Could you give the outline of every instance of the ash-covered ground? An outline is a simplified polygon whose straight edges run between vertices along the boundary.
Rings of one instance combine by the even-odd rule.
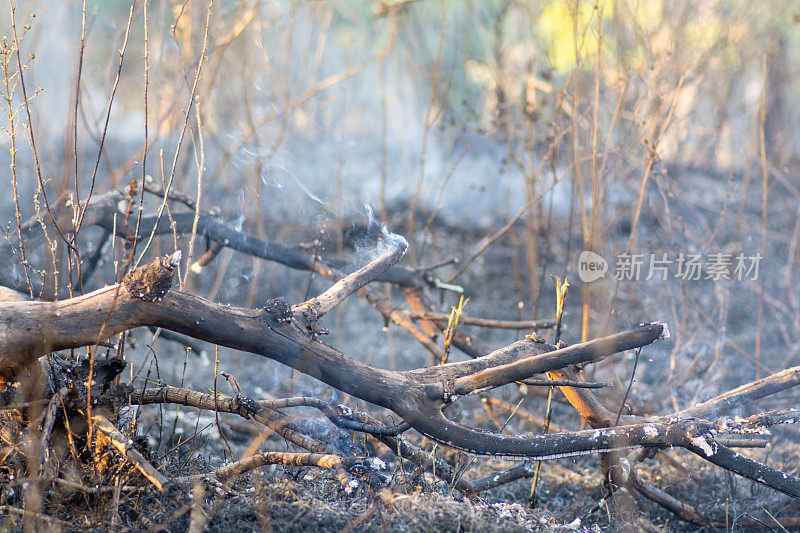
[[[425,267],[458,257],[460,262],[433,270],[435,277],[464,289],[467,315],[500,319],[553,318],[555,301],[551,275],[569,279],[563,341],[580,342],[585,312],[590,339],[656,320],[668,323],[671,338],[646,347],[639,357],[625,411],[663,416],[799,362],[800,296],[795,278],[800,241],[796,116],[777,104],[791,100],[792,24],[742,29],[741,8],[704,10],[737,36],[703,30],[706,40],[663,48],[663,41],[686,42],[681,33],[693,5],[635,18],[637,44],[651,23],[653,47],[597,62],[598,96],[591,95],[593,57],[565,72],[534,42],[548,34],[539,11],[555,2],[506,2],[512,16],[492,2],[451,4],[440,13],[434,2],[410,2],[396,19],[377,18],[350,3],[259,3],[250,11],[222,5],[210,37],[227,36],[231,20],[253,15],[232,40],[211,47],[196,96],[190,97],[191,68],[199,64],[206,8],[172,12],[165,3],[151,11],[149,149],[143,162],[143,13],[138,11],[108,130],[103,130],[108,97],[114,84],[119,52],[128,10],[107,2],[90,14],[77,141],[72,145],[74,83],[82,28],[79,4],[30,2],[37,12],[22,48],[30,87],[45,87],[31,103],[43,181],[55,206],[64,206],[71,193],[87,198],[96,163],[95,195],[150,175],[155,186],[174,178],[171,185],[244,232],[284,245],[320,242],[320,254],[344,258],[353,270],[369,260],[380,224],[411,241],[413,249],[400,264]],[[427,472],[403,472],[392,455],[334,427],[315,410],[294,408],[297,425],[348,454],[378,453],[387,463],[392,500],[378,502],[366,484],[347,496],[332,474],[311,468],[266,467],[237,481],[226,495],[206,494],[211,530],[298,530],[479,531],[590,531],[609,526],[598,460],[594,454],[543,463],[536,510],[526,509],[532,480],[521,480],[469,500]],[[208,391],[215,389],[215,367],[236,377],[245,395],[257,399],[305,395],[352,404],[381,418],[389,415],[263,357],[202,343],[199,354],[141,328],[130,335],[123,378]],[[739,518],[800,515],[797,502],[673,449],[666,456],[632,464],[641,477],[736,531]],[[206,472],[242,454],[254,437],[255,427],[234,417],[170,406],[141,408],[138,427],[156,463],[171,475]],[[225,249],[201,274],[190,274],[180,289],[229,305],[256,308],[278,295],[295,304],[330,286],[324,279]],[[356,296],[325,317],[328,343],[351,357],[382,368],[411,369],[429,364],[424,347]],[[122,498],[121,523],[136,529],[186,530],[191,494],[176,490]],[[587,378],[615,384],[599,393],[608,409],[619,409],[634,367],[634,354],[625,352],[586,369]],[[49,501],[46,511],[57,518],[101,529],[110,524],[103,504],[77,495]],[[37,171],[21,125],[15,171],[23,221],[36,214]],[[775,430],[772,446],[743,453],[797,475],[799,431],[790,427]],[[127,249],[119,240],[109,240],[86,291],[115,282]],[[184,251],[180,277],[208,244],[199,238],[189,259],[189,236],[155,238],[148,257]],[[536,418],[545,416],[545,398],[509,385],[490,393]],[[455,463],[471,465],[463,475],[475,479],[513,465],[505,460],[467,457],[438,446],[436,453]],[[447,413],[483,429],[497,428],[479,398],[464,398]],[[762,168],[758,146],[760,88],[786,93],[769,95],[772,119],[763,118],[760,131],[776,129]],[[0,180],[0,221],[13,242],[16,220],[11,180]],[[505,346],[529,332],[461,328],[493,349]],[[797,405],[798,392],[787,391],[731,414],[742,415]],[[695,530],[650,502],[640,502],[651,522],[664,530]],[[581,428],[579,416],[557,391],[552,423],[567,430]],[[636,49],[621,8],[606,32],[623,52]],[[584,282],[579,258],[589,243],[606,268],[604,277]],[[761,48],[786,59],[784,78],[763,77]],[[535,435],[542,427],[519,414],[508,421],[507,431]],[[102,237],[98,228],[85,227],[77,243],[89,255]],[[459,294],[447,290],[432,294],[445,314],[457,303]],[[47,251],[32,245],[27,259],[43,270]],[[362,70],[314,92],[319,83],[355,66]],[[286,451],[286,443],[273,435],[262,448]],[[11,140],[3,135],[3,166],[11,165]],[[146,194],[144,212],[155,213],[161,200]],[[378,286],[398,304],[406,304],[397,288]],[[186,116],[190,122],[179,155],[175,155]],[[397,41],[382,54],[396,21]],[[217,375],[218,391],[232,393],[226,381]],[[183,111],[190,101],[200,110],[196,116]],[[504,421],[509,413],[496,408],[492,415]],[[770,37],[781,36],[777,55]],[[67,272],[60,268],[62,293]]]
[[[646,279],[626,280],[612,280],[613,262],[606,279],[592,282],[591,336],[623,330],[644,321],[667,321],[672,337],[643,349],[627,404],[636,414],[661,415],[689,406],[756,378],[755,347],[761,275],[765,294],[761,319],[760,376],[796,364],[794,293],[785,289],[789,243],[770,238],[756,279],[742,279],[714,280],[706,260],[697,279],[682,279],[671,264],[665,279]],[[384,450],[392,480],[388,485],[398,494],[406,495],[394,510],[383,508],[366,519],[360,529],[387,527],[391,530],[566,530],[607,524],[598,459],[592,455],[544,463],[537,510],[526,510],[531,480],[522,480],[484,494],[472,503],[429,474],[408,481]],[[733,201],[741,191],[731,190],[715,198],[710,194],[692,196],[692,191],[715,189],[719,178],[683,169],[671,170],[657,178],[674,192],[667,203],[656,189],[645,203],[639,237],[649,248],[638,247],[636,253],[671,254],[760,253],[760,241],[752,234],[760,218],[758,197]],[[685,452],[670,451],[674,465],[658,458],[635,465],[641,477],[696,506],[720,522],[760,514],[767,500],[771,511],[791,515],[792,500],[753,483],[735,478]],[[255,475],[255,489],[277,530],[342,528],[360,516],[371,500],[365,494],[344,496],[331,476],[317,472],[273,467]],[[384,327],[380,315],[355,296],[324,319],[331,333],[325,341],[351,356],[376,366],[407,369],[427,365],[428,355],[404,330]],[[528,273],[512,233],[522,231],[519,223],[482,253],[456,282],[464,287],[470,315],[504,319],[519,319],[518,301],[523,301]],[[280,265],[263,264],[255,279],[254,260],[226,250],[187,289],[232,305],[243,305],[249,299],[257,306],[271,297],[284,296],[291,302],[303,301],[309,286],[310,273],[292,271]],[[219,348],[219,369],[235,375],[246,395],[259,399],[303,394],[336,401],[353,401],[320,383],[260,356]],[[216,464],[229,459],[228,448],[221,442],[213,414],[169,407],[158,413],[150,408],[141,420],[153,446],[164,453],[184,439],[183,453]],[[144,365],[154,380],[156,354],[162,382],[206,391],[212,388],[215,351],[210,344],[199,356],[143,331],[133,337],[154,350],[145,358],[130,357],[133,371]],[[572,285],[567,297],[564,339],[570,343],[579,341],[582,287],[576,263],[580,248],[553,233],[540,267],[547,274],[536,318],[551,318],[554,304],[549,275],[566,275]],[[468,258],[502,221],[486,226],[436,219],[431,226],[425,254],[433,263],[453,257]],[[348,231],[340,244],[329,229],[320,248],[321,253],[349,257],[354,269],[367,260],[374,243],[364,236],[370,222],[366,213],[356,213],[343,225]],[[626,352],[586,370],[591,378],[617,384],[600,394],[609,408],[618,409],[633,368],[634,354]],[[363,443],[338,430],[315,410],[292,409],[309,432],[347,453],[365,454]],[[769,449],[744,452],[796,474],[797,432],[777,429]],[[225,530],[233,519],[256,526],[260,510],[243,484],[230,503],[225,503],[211,525]],[[276,219],[268,223],[267,233],[282,243],[309,242],[319,237],[319,226],[286,225]],[[537,416],[544,417],[545,399],[508,385],[492,394]],[[488,430],[494,426],[479,400],[467,398],[449,410],[450,416]],[[741,415],[796,405],[796,393],[789,391],[730,414]],[[509,344],[525,334],[463,327],[493,349]],[[251,439],[241,423],[223,415],[223,428],[236,456]],[[552,421],[564,429],[580,429],[579,415],[558,394]],[[652,522],[672,531],[693,529],[651,503],[642,503]],[[478,458],[464,475],[477,478],[514,464],[503,460]],[[629,235],[619,220],[608,220],[612,250],[624,250]],[[408,205],[400,201],[389,213],[388,227],[402,234]],[[784,215],[790,224],[790,200],[777,194],[769,206],[770,221]],[[538,433],[542,428],[518,418],[509,425],[513,432]],[[456,303],[457,294],[446,291],[436,294],[443,312]],[[314,276],[309,294],[324,290],[330,283]],[[435,274],[447,282],[459,265],[438,269]],[[401,304],[400,290],[380,287]],[[422,207],[418,218],[423,226],[432,212]],[[565,227],[566,221],[554,214],[553,228]],[[387,414],[356,401],[355,405],[379,415]],[[440,450],[453,461],[471,460]],[[217,387],[228,393],[227,383],[220,378]],[[286,449],[278,439],[265,445]],[[709,227],[715,233],[712,241],[705,238]]]
[[[761,201],[757,186],[695,169],[661,167],[645,195],[631,257],[642,256],[639,273],[625,272],[625,258],[637,196],[633,187],[616,186],[602,224],[605,240],[595,251],[609,263],[605,276],[590,283],[589,338],[626,329],[642,322],[665,321],[671,337],[642,350],[625,410],[638,414],[665,415],[797,363],[798,295],[792,277],[797,234],[779,228],[794,228],[796,200],[790,190],[770,191],[767,238],[759,265],[737,279],[736,257],[761,255]],[[577,530],[608,525],[598,459],[593,454],[543,463],[537,508],[527,510],[531,479],[517,481],[470,500],[424,471],[408,477],[387,450],[377,451],[337,428],[314,409],[291,409],[300,428],[349,454],[379,453],[386,461],[396,502],[371,509],[373,494],[364,485],[353,495],[344,494],[331,473],[287,467],[265,467],[236,483],[229,495],[217,501],[211,530],[258,529],[269,523],[274,530],[342,529],[372,509],[355,530],[387,529],[392,531]],[[579,342],[584,285],[578,260],[583,248],[562,183],[555,188],[536,272],[528,272],[524,244],[526,227],[521,220],[478,253],[519,207],[519,202],[502,203],[499,188],[512,199],[514,177],[504,176],[492,190],[456,180],[439,206],[426,196],[416,206],[416,253],[425,239],[423,266],[458,257],[461,262],[434,270],[436,278],[464,287],[468,315],[500,319],[532,318],[552,319],[555,306],[551,275],[569,279],[563,340]],[[313,192],[292,181],[305,170],[284,174],[281,185],[256,198],[265,216],[261,228],[237,214],[246,195],[226,196],[212,182],[207,197],[220,217],[255,235],[263,232],[267,241],[292,245],[320,240],[319,254],[345,258],[354,270],[370,259],[379,226],[404,235],[413,194],[393,191],[384,220],[360,198],[341,220],[332,215],[337,203],[324,190]],[[202,343],[200,355],[143,328],[132,333],[125,353],[130,365],[123,377],[209,392],[214,388],[215,356],[219,370],[235,375],[245,396],[261,399],[303,395],[352,404],[381,417],[389,415],[263,357]],[[219,466],[244,452],[257,430],[232,415],[221,415],[221,432],[212,413],[171,406],[141,409],[138,426],[158,461],[174,473],[197,473]],[[640,476],[721,521],[763,515],[763,509],[789,516],[796,505],[790,498],[732,476],[684,452],[671,451],[671,464],[657,458],[634,465]],[[327,280],[225,249],[200,275],[191,274],[182,289],[232,306],[258,306],[278,295],[295,304],[329,287]],[[323,319],[331,334],[324,340],[348,355],[375,366],[408,370],[428,364],[427,351],[408,334],[395,326],[385,327],[381,315],[356,296]],[[600,393],[607,407],[617,410],[633,371],[634,353],[624,353],[587,368],[587,377],[616,384]],[[119,511],[132,523],[158,525],[188,502],[187,493],[125,501]],[[777,429],[769,449],[747,451],[755,458],[797,474],[797,431]],[[504,460],[467,457],[439,447],[436,452],[455,462],[471,462],[464,475],[475,479],[515,464]],[[505,386],[490,394],[541,418],[546,404],[541,394],[522,395],[518,386]],[[466,397],[447,412],[485,430],[496,428],[479,399]],[[504,346],[527,334],[462,326],[462,330],[494,349]],[[119,260],[124,249],[116,243],[106,243],[106,256],[85,291],[113,281],[112,244]],[[581,428],[580,418],[557,391],[552,422],[566,430]],[[653,523],[671,531],[693,529],[648,501],[641,503]],[[796,405],[797,394],[789,391],[733,413],[741,415]],[[541,433],[540,425],[513,416],[507,430],[522,433]],[[457,303],[458,292],[432,291],[442,313]],[[685,276],[677,260],[680,255],[700,257],[697,271]],[[480,153],[474,161],[466,156],[458,164],[479,173],[490,154]],[[175,245],[171,237],[157,239],[151,253],[170,253]],[[532,275],[542,287],[534,305],[527,295]],[[405,304],[400,290],[389,286],[378,286],[398,304]],[[716,253],[731,257],[724,273],[712,264]],[[262,447],[286,451],[285,442],[273,436]],[[88,228],[82,237],[84,244],[98,237],[97,228]],[[233,392],[220,376],[216,386],[222,393]],[[184,528],[188,517],[180,516],[169,528]],[[188,236],[178,237],[178,248],[187,250]],[[468,268],[454,280],[450,278],[471,258]],[[305,160],[295,154],[293,165],[302,166]],[[759,354],[756,360],[756,336],[760,327]],[[650,257],[662,260],[654,272]],[[409,439],[422,443],[411,431]]]

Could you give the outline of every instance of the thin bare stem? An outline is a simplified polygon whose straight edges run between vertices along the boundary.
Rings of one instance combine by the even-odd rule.
[[[194,105],[197,89],[208,47],[208,41],[213,2],[209,2],[206,18],[205,29],[202,49],[196,72],[188,100],[185,118],[173,159],[169,177],[164,189],[167,193],[171,190],[184,137],[190,121],[192,106]],[[144,247],[133,266],[137,267],[147,252],[155,235],[155,226],[154,229],[150,234]],[[167,195],[165,194],[164,198],[158,209],[157,216],[160,220],[167,203]]]
[[[121,74],[131,26],[136,0],[132,0],[123,41],[122,47],[119,51],[119,62],[115,78],[106,108],[104,127],[101,136],[98,151],[90,181],[86,204],[91,200],[96,182],[96,178],[103,150],[111,114],[114,99],[118,87]],[[85,208],[81,208],[78,197],[76,200],[79,204],[80,215],[74,229],[73,242],[77,242],[77,237],[82,225],[85,214]],[[81,56],[83,51],[83,38],[82,40]],[[77,168],[77,156],[76,158],[76,170]]]
[[[766,137],[765,133],[766,111],[767,71],[767,59],[765,53],[762,59],[762,77],[763,81],[759,116],[760,120],[759,137],[760,161],[761,165],[762,181],[761,224],[761,257],[766,257],[767,220],[768,176],[766,154]],[[761,346],[765,281],[766,276],[761,274],[756,327],[755,352],[755,378],[759,379],[761,375],[760,363],[761,355]]]
[[[446,0],[442,4],[442,21],[436,55],[434,60],[433,73],[433,79],[431,85],[431,93],[425,118],[418,179],[413,198],[409,207],[407,233],[410,242],[409,251],[409,261],[412,266],[416,265],[416,257],[414,247],[414,232],[416,208],[421,192],[421,188],[424,180],[424,176],[429,133],[434,121],[434,111],[437,94],[439,73],[442,47],[444,39],[447,10],[447,4]]]

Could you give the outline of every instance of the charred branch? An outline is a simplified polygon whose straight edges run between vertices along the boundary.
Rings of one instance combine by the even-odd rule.
[[[357,484],[347,473],[345,461],[342,457],[334,454],[275,452],[265,452],[245,458],[212,472],[205,474],[200,474],[175,478],[172,483],[188,484],[200,481],[212,477],[224,482],[257,468],[270,464],[279,464],[291,466],[302,466],[328,468],[335,471],[344,489],[350,493]]]
[[[800,366],[795,366],[736,388],[707,401],[686,409],[676,412],[671,416],[696,417],[714,416],[728,412],[740,406],[794,387],[800,383]]]
[[[547,329],[555,327],[555,322],[551,320],[521,321],[514,321],[490,319],[462,315],[459,320],[461,324],[489,328],[518,330],[543,329]],[[447,321],[448,315],[441,313],[421,311],[410,311],[410,316],[415,319],[423,320]]]
[[[410,427],[438,442],[474,454],[544,459],[641,447],[649,448],[684,447],[706,460],[792,496],[800,498],[800,479],[753,461],[727,448],[723,443],[738,443],[725,433],[737,433],[797,419],[797,412],[771,413],[760,418],[722,426],[682,415],[658,420],[622,417],[623,425],[611,428],[616,415],[603,407],[587,389],[574,386],[580,381],[572,365],[596,362],[615,353],[652,344],[664,334],[664,326],[657,322],[588,342],[561,348],[526,339],[472,360],[402,372],[373,368],[321,342],[309,324],[357,291],[383,306],[379,296],[365,286],[398,260],[406,247],[398,244],[366,267],[348,276],[322,265],[329,276],[340,279],[331,288],[312,300],[292,307],[284,302],[274,302],[259,310],[223,306],[170,288],[173,271],[181,257],[177,253],[131,271],[121,283],[89,294],[57,302],[17,301],[1,304],[0,313],[0,376],[6,380],[47,352],[96,344],[116,334],[140,326],[158,327],[205,341],[265,356],[316,378],[337,389],[398,414],[405,423],[388,428],[367,420],[365,414],[339,413],[331,406],[315,399],[288,399],[269,406],[240,397],[222,398],[169,388],[128,393],[134,403],[171,402],[236,413],[260,422],[313,453],[331,455],[331,447],[283,426],[278,409],[302,405],[316,407],[342,428],[371,433],[403,454],[420,455],[396,436]],[[569,400],[597,429],[541,435],[508,435],[475,429],[448,420],[445,409],[460,396],[528,379],[544,372],[566,393]],[[679,415],[712,412],[794,385],[796,372],[792,370],[760,380]],[[115,442],[112,428],[95,419],[101,430]],[[465,481],[458,486],[467,492],[477,487]],[[164,483],[151,471],[153,483]],[[445,468],[452,481],[457,475]],[[130,459],[129,449],[119,448]]]
[[[630,349],[648,345],[655,341],[663,334],[663,324],[651,324],[632,331],[617,334],[546,353],[538,356],[525,358],[508,364],[492,367],[458,379],[454,382],[454,394],[459,395],[469,394],[479,390],[484,390],[527,378],[534,375],[576,364],[590,362],[597,362],[610,355]]]
[[[246,233],[232,225],[221,221],[216,214],[200,212],[195,229],[195,213],[172,213],[170,217],[146,216],[141,218],[137,228],[137,217],[127,217],[127,226],[125,214],[118,209],[118,203],[126,200],[128,196],[118,191],[112,191],[92,198],[86,209],[82,227],[97,226],[119,238],[131,241],[139,241],[154,235],[190,234],[195,230],[197,235],[247,255],[278,263],[297,270],[314,270],[314,256],[301,246],[289,246],[275,242],[270,242]],[[433,278],[405,267],[391,267],[376,278],[403,287],[412,287],[423,289],[433,284]],[[0,270],[0,285],[22,292],[28,292],[26,281],[10,268]],[[39,220],[31,220],[22,225],[22,237],[31,244],[41,243],[45,238]],[[72,213],[70,209],[64,209],[54,216],[60,228],[72,228]],[[13,258],[12,245],[8,239],[0,243],[0,257]],[[324,262],[340,270],[347,268],[347,262],[342,259],[325,257]]]
[[[113,448],[132,462],[137,469],[161,492],[168,479],[160,472],[135,449],[131,440],[126,437],[107,419],[103,415],[96,414],[91,418],[96,428],[109,440]]]
[[[348,297],[359,290],[394,265],[404,254],[408,246],[404,240],[400,242],[392,242],[389,249],[360,269],[340,279],[332,286],[321,294],[296,306],[298,310],[306,308],[313,314],[315,320],[321,317],[340,304]]]
[[[269,312],[223,306],[177,291],[169,291],[159,299],[165,278],[171,277],[172,256],[167,260],[158,260],[131,273],[133,280],[152,280],[157,287],[151,291],[130,283],[104,288],[84,296],[58,302],[18,302],[4,305],[0,319],[2,357],[0,361],[0,373],[7,378],[15,371],[48,351],[94,344],[101,332],[105,338],[137,326],[158,326],[210,342],[266,356],[310,375],[338,389],[395,412],[407,423],[429,437],[461,449],[481,454],[540,456],[603,449],[607,442],[591,444],[579,440],[572,443],[542,441],[541,436],[529,439],[483,433],[454,424],[445,418],[441,410],[457,391],[449,391],[447,382],[465,377],[469,383],[499,383],[506,378],[510,382],[574,362],[588,361],[608,355],[616,348],[623,349],[635,342],[653,342],[661,333],[661,325],[645,326],[632,332],[584,346],[560,359],[560,355],[530,356],[530,348],[539,349],[534,342],[515,343],[510,350],[476,360],[445,365],[422,372],[394,372],[371,367],[343,354],[308,335],[305,324],[280,321]],[[518,366],[494,376],[489,368],[501,360],[509,361],[509,355],[528,366]],[[482,372],[476,382],[470,375],[477,369]],[[141,298],[141,294],[155,295],[151,300]],[[164,273],[156,275],[159,264]]]

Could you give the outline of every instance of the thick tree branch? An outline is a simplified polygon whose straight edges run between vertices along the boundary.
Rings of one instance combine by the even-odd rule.
[[[169,289],[174,255],[130,272],[121,285],[107,287],[84,296],[57,302],[15,302],[0,304],[0,376],[7,377],[48,351],[88,345],[136,326],[156,326],[229,347],[263,355],[312,376],[344,392],[394,411],[413,428],[434,440],[471,453],[536,458],[548,458],[641,446],[652,447],[682,446],[719,465],[791,495],[800,497],[800,480],[739,455],[713,441],[712,432],[720,429],[699,419],[681,419],[567,433],[526,436],[503,435],[465,427],[446,418],[443,409],[459,395],[520,380],[534,374],[557,370],[573,364],[596,361],[616,352],[652,343],[664,333],[662,324],[644,325],[634,330],[541,354],[550,347],[529,341],[520,342],[474,360],[407,372],[396,372],[370,367],[316,340],[298,320],[275,315],[274,311],[244,309],[218,305],[197,297]],[[774,416],[782,421],[797,418],[794,412]]]
[[[663,334],[663,324],[651,324],[632,331],[621,333],[571,346],[534,357],[530,357],[500,366],[486,369],[469,376],[456,379],[453,392],[458,395],[468,394],[480,390],[484,390],[527,378],[533,375],[575,364],[587,362],[597,362],[610,355],[630,349],[647,345],[655,341]]]
[[[340,279],[332,286],[321,294],[307,301],[297,305],[296,309],[306,307],[314,313],[316,318],[321,317],[337,306],[350,296],[375,279],[392,266],[398,262],[408,248],[408,244],[404,239],[400,240],[395,239],[389,242],[389,249],[360,269]]]
[[[132,272],[121,286],[107,287],[84,296],[57,302],[19,302],[4,304],[0,311],[0,375],[7,377],[47,351],[78,347],[95,343],[101,330],[105,338],[137,326],[158,326],[214,343],[266,356],[314,377],[344,392],[392,410],[414,427],[432,438],[476,453],[507,454],[544,453],[541,443],[526,448],[509,437],[501,435],[461,432],[440,414],[433,419],[446,423],[444,427],[432,427],[425,413],[436,413],[449,399],[448,380],[462,378],[478,370],[485,372],[480,375],[492,383],[528,377],[522,373],[534,368],[534,373],[557,368],[571,362],[590,361],[609,354],[614,346],[623,348],[632,342],[652,342],[660,333],[660,326],[649,326],[597,343],[604,348],[583,347],[563,360],[558,355],[532,355],[542,348],[532,342],[516,343],[511,349],[476,360],[450,364],[423,372],[396,372],[370,367],[310,337],[303,326],[291,321],[280,320],[265,310],[250,310],[219,305],[178,291],[165,291],[164,280],[172,276],[164,261],[157,261]],[[509,375],[502,368],[498,378],[487,369],[498,362],[520,359],[528,366],[515,366]],[[156,287],[151,291],[141,284],[148,279]],[[162,278],[154,273],[159,265],[165,269]],[[463,442],[454,440],[450,433],[466,437]]]

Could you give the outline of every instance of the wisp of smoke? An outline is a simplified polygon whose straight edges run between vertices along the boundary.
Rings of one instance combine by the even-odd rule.
[[[367,217],[367,230],[365,240],[377,234],[383,237],[383,239],[378,238],[376,243],[367,250],[365,250],[367,259],[371,261],[387,251],[388,249],[400,246],[407,250],[408,245],[408,241],[401,235],[389,231],[384,222],[378,222],[374,215],[374,211],[370,205],[365,202],[364,207]],[[361,251],[357,249],[357,252],[361,253]]]

